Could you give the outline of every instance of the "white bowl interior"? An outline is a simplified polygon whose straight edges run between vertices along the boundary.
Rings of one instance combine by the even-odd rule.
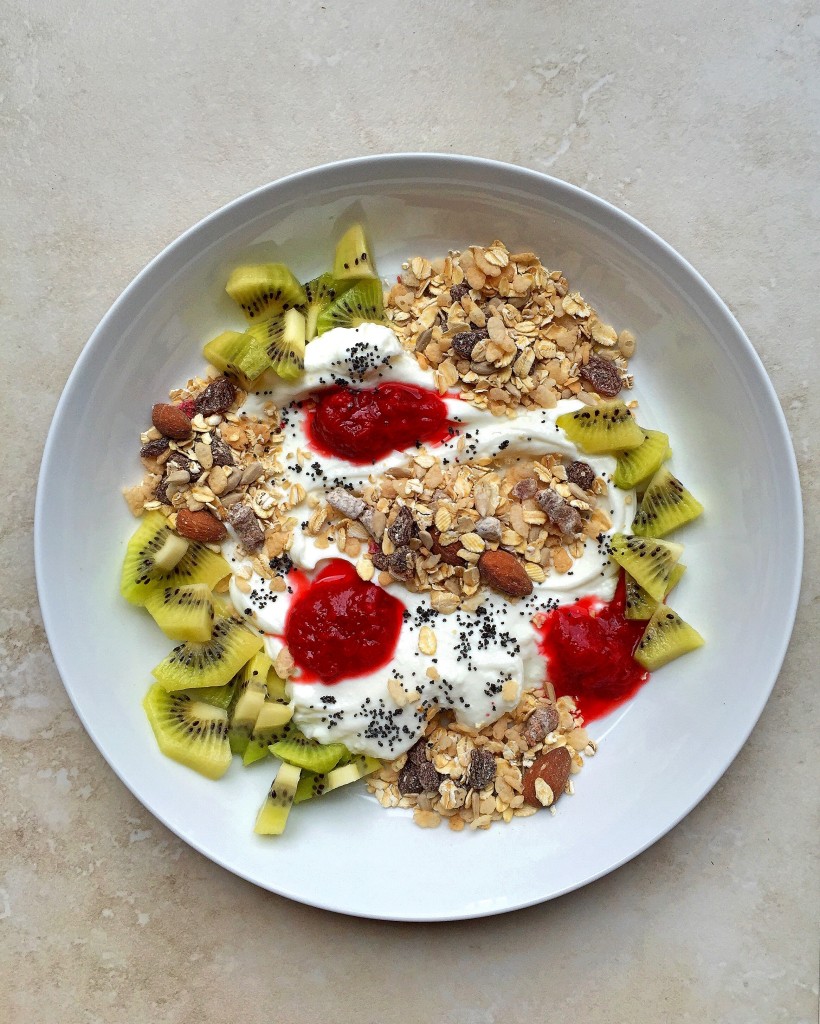
[[[238,200],[191,230],[156,259],[124,293],[94,333],[66,387],[47,444],[39,487],[36,528],[37,574],[44,620],[61,675],[86,728],[118,775],[151,811],[204,854],[257,884],[305,902],[355,914],[402,919],[445,919],[494,913],[540,901],[583,884],[635,855],[675,824],[717,781],[751,731],[775,681],[792,626],[800,575],[802,532],[795,464],[782,414],[754,351],[722,303],[685,262],[650,232],[603,202],[553,179],[483,160],[417,156],[352,161],[297,175]],[[222,289],[230,267],[254,258],[286,261],[304,280],[327,268],[339,220],[358,212],[366,218],[382,274],[391,277],[410,254],[433,256],[468,243],[502,238],[510,247],[537,251],[548,266],[561,269],[607,321],[634,331],[640,341],[634,366],[642,423],[668,431],[674,447],[673,467],[707,506],[703,518],[680,533],[689,570],[675,595],[674,607],[706,636],[706,647],[660,671],[631,703],[590,730],[602,743],[555,817],[545,814],[475,835],[415,829],[401,812],[385,812],[357,787],[298,809],[285,835],[271,842],[252,835],[253,818],[271,777],[270,765],[233,768],[215,784],[162,757],[139,704],[154,666],[168,646],[147,615],[127,605],[118,594],[119,564],[134,523],[119,492],[142,475],[135,449],[150,406],[201,366],[201,345],[221,330],[242,323]]]

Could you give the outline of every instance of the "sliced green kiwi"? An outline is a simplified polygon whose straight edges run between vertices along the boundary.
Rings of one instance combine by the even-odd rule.
[[[227,736],[228,722],[226,710],[199,700],[186,693],[169,693],[157,682],[147,693],[143,705],[161,751],[167,756],[213,779],[221,778],[231,762],[231,751]]]
[[[349,286],[351,282],[343,281],[338,281],[329,273],[325,273],[305,284],[306,301],[302,309],[306,319],[306,342],[311,340],[317,336],[317,322],[321,313],[331,305]]]
[[[172,640],[203,642],[210,638],[214,619],[214,604],[210,588],[205,583],[195,583],[179,587],[158,589],[149,595],[145,603],[146,608],[166,635]]]
[[[297,309],[289,309],[284,313],[254,325],[248,330],[264,348],[269,364],[278,376],[287,381],[295,381],[304,370],[304,360],[306,336],[306,317]]]
[[[644,588],[639,585],[627,572],[625,578],[626,595],[625,604],[625,618],[631,620],[646,621],[651,617],[660,602],[651,597]],[[668,596],[680,580],[686,570],[686,566],[678,562],[671,568],[669,582],[664,597]]]
[[[661,467],[652,478],[644,495],[632,526],[633,533],[640,536],[660,537],[693,520],[703,512],[703,506],[666,467]]]
[[[329,792],[356,781],[380,769],[380,762],[375,758],[365,755],[358,755],[350,762],[329,772],[326,777],[325,793]]]
[[[336,247],[334,260],[333,277],[340,281],[346,281],[370,278],[378,278],[373,257],[365,235],[364,228],[359,222],[349,228],[339,241]]]
[[[280,677],[276,673],[272,666],[268,672],[266,680],[267,693],[270,700],[277,701],[281,703],[289,703],[289,698],[287,695],[285,681]]]
[[[672,568],[679,559],[683,551],[683,546],[678,544],[617,533],[612,536],[610,543],[611,557],[635,579],[656,602],[662,600],[668,589]]]
[[[164,515],[157,510],[146,515],[128,543],[121,576],[121,594],[133,604],[144,605],[149,594],[158,589],[174,588],[195,583],[205,583],[210,589],[230,572],[230,566],[222,557],[198,542],[188,542],[174,533]]]
[[[254,729],[254,733],[249,739],[243,754],[243,764],[247,765],[266,757],[271,756],[271,745],[300,732],[291,720],[276,728],[266,729]]]
[[[228,376],[232,377],[246,390],[252,390],[255,383],[271,366],[263,345],[252,334],[226,331],[204,346],[203,354],[207,361]]]
[[[229,683],[221,686],[205,687],[197,688],[191,691],[189,695],[194,699],[207,703],[224,710],[228,711],[233,701],[236,685],[234,680]],[[189,691],[176,691],[186,693]]]
[[[613,480],[616,486],[623,489],[638,488],[655,474],[662,464],[671,454],[668,435],[660,431],[643,430],[644,440],[639,446],[619,454]]]
[[[327,774],[308,771],[302,771],[295,794],[294,803],[298,804],[317,797],[323,795],[326,790],[327,780]]]
[[[586,406],[574,412],[563,414],[557,417],[556,424],[564,430],[570,440],[592,454],[635,449],[644,442],[644,433],[633,418],[627,407],[621,400],[592,406]]]
[[[317,330],[319,335],[336,327],[355,328],[364,323],[385,323],[382,284],[376,279],[368,279],[359,282],[345,292],[331,305],[320,314],[317,321]]]
[[[234,753],[245,755],[256,720],[267,696],[266,681],[267,676],[272,667],[270,659],[264,651],[259,651],[244,665],[235,682],[235,696],[229,711],[230,723],[229,740]]]
[[[226,291],[241,307],[248,320],[253,323],[281,313],[293,307],[303,304],[305,300],[305,291],[287,266],[283,264],[271,263],[237,267],[231,274],[226,285]]]
[[[294,733],[289,737],[271,744],[271,753],[282,760],[313,772],[320,773],[328,772],[335,767],[347,751],[345,746],[340,743],[321,744],[317,741],[306,737],[298,733]]]
[[[290,809],[293,803],[301,771],[299,767],[283,762],[278,770],[265,800],[257,816],[254,831],[261,835],[272,835],[281,834],[285,828]]]
[[[659,604],[649,621],[642,637],[633,655],[634,659],[646,669],[652,671],[664,665],[670,661],[703,645],[705,640],[695,629],[684,621],[667,605]]]
[[[178,645],[152,670],[155,677],[168,691],[225,685],[261,647],[263,640],[262,636],[248,628],[242,618],[234,615],[217,616],[214,622],[211,638],[204,643],[188,642]]]

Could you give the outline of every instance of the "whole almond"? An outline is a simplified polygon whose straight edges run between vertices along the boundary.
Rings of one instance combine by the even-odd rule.
[[[431,553],[439,555],[442,562],[455,566],[460,566],[464,565],[464,559],[457,553],[461,548],[461,544],[457,541],[447,545],[442,545],[439,540],[440,536],[440,531],[435,527],[431,525],[429,532],[432,539],[432,544]]]
[[[192,427],[190,419],[180,407],[168,404],[159,403],[153,406],[151,416],[153,426],[165,437],[175,440],[186,440],[192,436]]]
[[[523,794],[525,802],[535,807],[543,806],[536,793],[536,782],[540,779],[544,781],[553,792],[553,802],[557,801],[564,790],[570,773],[571,763],[571,755],[567,747],[558,747],[550,750],[540,756],[525,773],[523,780]]]
[[[187,509],[181,509],[177,515],[176,530],[181,536],[202,543],[219,543],[227,536],[227,530],[221,522],[208,512],[204,510],[196,511],[191,511]]]
[[[512,597],[518,598],[528,596],[532,591],[533,585],[521,561],[509,552],[502,550],[493,550],[483,552],[478,561],[478,568],[482,580],[494,589]]]

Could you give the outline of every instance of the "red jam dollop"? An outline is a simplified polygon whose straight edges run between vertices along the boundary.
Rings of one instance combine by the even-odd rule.
[[[632,697],[650,676],[633,658],[632,654],[644,631],[646,623],[625,619],[625,583],[622,575],[612,601],[605,603],[596,598],[584,597],[573,604],[552,609],[539,629],[541,636],[539,648],[548,660],[548,676],[554,687],[557,696],[570,696],[575,699],[586,722],[601,718]]]
[[[322,454],[336,456],[353,463],[366,464],[382,458],[394,451],[407,449],[419,443],[431,444],[440,443],[455,432],[447,417],[447,406],[437,392],[415,385],[399,382],[385,382],[366,389],[335,387],[314,395],[314,408],[308,412],[307,421],[308,438],[313,448]]]
[[[386,665],[393,656],[400,633],[404,608],[401,602],[380,587],[362,580],[349,562],[334,559],[311,581],[299,587],[287,615],[285,634],[287,645],[302,673],[298,681],[334,684],[343,679],[370,673]]]

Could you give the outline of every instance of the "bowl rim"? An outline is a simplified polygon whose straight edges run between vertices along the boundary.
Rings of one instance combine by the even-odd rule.
[[[412,151],[353,157],[304,168],[254,188],[209,213],[171,241],[139,271],[111,305],[85,343],[55,406],[42,454],[36,489],[33,532],[35,576],[40,610],[52,657],[76,714],[105,761],[130,792],[163,825],[203,856],[255,885],[301,903],[345,915],[370,919],[412,922],[454,921],[505,913],[546,902],[591,883],[634,859],[674,828],[705,798],[737,757],[757,723],[779,677],[794,628],[801,587],[804,555],[804,525],[798,465],[786,418],[773,385],[758,354],[735,316],[712,286],[676,249],[635,217],[592,192],[548,174],[508,162],[461,154]],[[149,302],[156,275],[168,281],[165,264],[186,250],[191,238],[217,226],[239,208],[296,184],[310,190],[315,181],[323,181],[326,189],[355,183],[351,175],[367,180],[415,180],[447,167],[472,170],[479,185],[479,175],[517,177],[524,183],[547,185],[558,194],[589,204],[611,229],[615,226],[659,250],[669,266],[686,277],[734,337],[770,404],[773,414],[770,426],[778,434],[773,440],[787,457],[788,465],[783,467],[789,485],[786,497],[794,515],[791,584],[784,620],[789,627],[782,631],[771,661],[776,669],[751,711],[749,729],[738,731],[693,800],[663,828],[625,856],[617,857],[584,879],[547,895],[521,900],[504,907],[440,916],[366,912],[265,884],[178,831],[174,824],[142,797],[105,754],[104,745],[76,703],[59,650],[55,645],[57,610],[49,599],[44,552],[50,465],[58,442],[57,425],[75,389],[95,356],[95,347],[126,308],[145,291]],[[656,268],[668,278],[667,269]]]

